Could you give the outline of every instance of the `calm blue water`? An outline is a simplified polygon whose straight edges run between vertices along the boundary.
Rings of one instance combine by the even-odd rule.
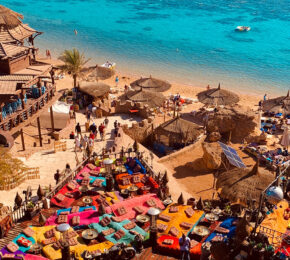
[[[50,48],[53,55],[58,55],[62,49],[77,47],[95,62],[102,63],[108,60],[116,61],[120,70],[146,75],[160,76],[175,81],[202,86],[209,84],[216,85],[220,82],[223,86],[235,88],[240,91],[269,92],[287,92],[290,83],[290,0],[215,0],[91,0],[2,0],[1,4],[23,14],[26,22],[34,28],[44,32],[42,36],[37,37],[36,43],[41,49]],[[233,30],[238,25],[247,25],[252,27],[252,31],[245,33],[238,33]],[[76,37],[73,32],[75,28],[79,32]]]

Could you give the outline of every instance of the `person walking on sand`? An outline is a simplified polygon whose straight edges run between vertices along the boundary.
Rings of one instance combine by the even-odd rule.
[[[76,136],[75,139],[75,152],[79,151],[81,148],[81,146],[80,141],[78,136]]]
[[[264,97],[264,101],[268,100],[267,99],[267,94],[265,94]]]
[[[181,260],[190,260],[190,254],[189,250],[190,246],[190,238],[188,237],[183,233],[181,239],[180,237],[179,242],[181,253]]]
[[[103,140],[104,126],[102,122],[99,127],[99,129],[101,140]]]
[[[116,87],[118,87],[119,79],[118,74],[115,78]]]
[[[87,118],[87,122],[90,123],[91,111],[88,109],[86,113]]]
[[[81,137],[81,127],[79,123],[78,122],[75,128],[76,133],[77,131],[77,136],[79,136],[80,135]]]
[[[103,135],[101,136],[103,136],[102,140],[105,141],[106,139],[106,127],[104,125],[103,131]]]

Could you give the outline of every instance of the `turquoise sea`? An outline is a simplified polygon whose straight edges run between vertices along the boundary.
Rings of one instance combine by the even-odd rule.
[[[57,56],[64,49],[76,47],[85,52],[86,56],[92,58],[92,62],[103,63],[108,60],[117,62],[117,68],[122,71],[145,76],[150,74],[178,82],[200,86],[210,85],[215,86],[220,82],[223,87],[234,88],[238,91],[259,93],[266,92],[286,93],[290,85],[290,0],[148,0],[1,0],[2,4],[24,15],[24,22],[36,29],[45,33],[37,38],[36,45],[44,51],[49,48],[53,56]],[[235,32],[234,28],[239,25],[251,26],[251,31],[244,33]],[[78,35],[74,35],[74,28],[78,31]]]

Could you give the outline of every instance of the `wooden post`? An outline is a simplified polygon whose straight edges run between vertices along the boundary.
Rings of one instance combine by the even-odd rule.
[[[52,129],[52,134],[53,134],[55,129],[54,128],[54,119],[52,105],[50,108],[51,125]]]
[[[21,135],[21,138],[23,151],[25,151],[25,146],[24,137],[23,130],[22,127],[20,131]]]
[[[42,138],[41,134],[40,121],[39,117],[37,117],[38,130],[39,136],[40,145],[42,148]]]

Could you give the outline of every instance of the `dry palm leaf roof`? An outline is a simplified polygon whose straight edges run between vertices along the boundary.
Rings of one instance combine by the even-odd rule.
[[[220,84],[218,87],[219,88],[215,88],[203,91],[199,93],[198,94],[198,100],[203,103],[207,105],[232,105],[237,103],[238,101],[239,103],[239,96],[236,94],[230,91],[226,90],[220,88]]]
[[[135,81],[130,84],[132,88],[136,90],[141,90],[139,89],[143,88],[143,90],[147,90],[157,92],[163,92],[168,90],[169,88],[170,90],[171,84],[168,82],[163,80],[150,77],[148,78],[141,78]]]

